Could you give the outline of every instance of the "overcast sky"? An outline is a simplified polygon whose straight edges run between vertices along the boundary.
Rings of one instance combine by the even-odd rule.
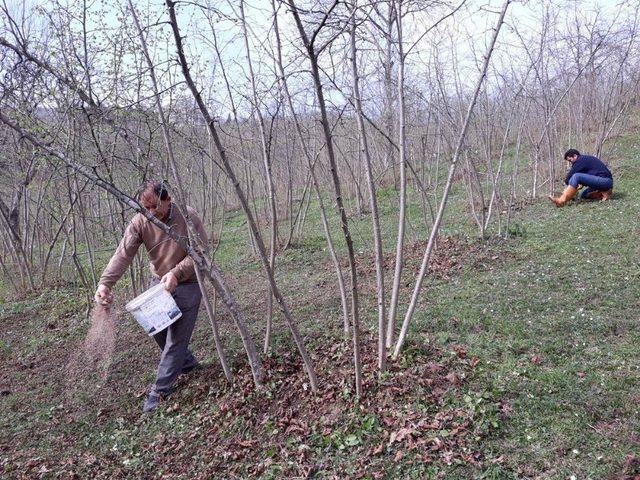
[[[418,79],[428,69],[436,53],[440,62],[450,67],[455,63],[463,82],[473,83],[475,69],[485,51],[503,0],[467,0],[459,11],[425,36],[424,32],[452,9],[447,7],[414,13],[405,17],[403,25],[405,52],[419,39],[407,59],[407,79]],[[211,29],[215,29],[223,57],[222,62],[234,86],[240,103],[247,86],[246,54],[239,24],[223,16],[237,17],[237,0],[201,0],[222,12],[222,16],[212,15],[216,23],[209,24],[202,9],[188,3],[179,7],[179,20],[186,43],[188,56],[193,60],[199,82],[208,86],[209,93],[224,111],[229,98],[223,85],[219,63],[214,53]],[[512,2],[493,59],[494,69],[527,62],[515,30],[527,36],[539,31],[545,8],[550,5],[558,14],[555,24],[560,34],[574,34],[575,25],[589,26],[598,18],[602,25],[625,21],[638,6],[638,0],[623,2],[612,0],[553,0],[547,1],[530,0]],[[274,48],[271,0],[246,0],[246,13],[251,32],[252,57],[261,88],[267,89],[275,80],[272,53]],[[106,47],[120,30],[121,22],[131,22],[126,1],[87,0],[89,43],[102,51],[92,61],[102,76],[108,76]],[[160,81],[167,86],[179,80],[179,72],[162,67],[176,55],[169,28],[161,23],[168,19],[163,1],[137,0],[135,4],[143,25],[150,25],[150,31],[167,39],[152,43],[152,54],[159,65]],[[301,46],[291,14],[282,6],[278,17],[283,37],[285,60],[293,72],[306,68],[304,60],[300,55]],[[11,0],[6,4],[17,19],[21,10],[30,17],[38,17],[38,8],[54,13],[57,8],[48,0]],[[375,73],[380,67],[377,55],[366,51],[372,44],[363,42],[359,48],[365,51],[360,63],[365,79],[364,89],[374,95],[375,86],[366,84],[367,73]],[[348,77],[346,65],[334,65],[324,54],[323,65],[335,73],[337,83],[342,72]],[[83,4],[77,0],[59,0],[61,5],[78,15]],[[337,59],[344,58],[344,52],[339,50],[345,43],[346,38],[336,41]],[[340,94],[326,85],[331,100],[340,104]],[[313,92],[304,100],[304,92],[300,92],[301,101],[313,104]],[[292,78],[292,83],[305,81],[304,73]],[[462,0],[451,0],[451,5],[456,8]],[[52,15],[53,22],[61,20]]]

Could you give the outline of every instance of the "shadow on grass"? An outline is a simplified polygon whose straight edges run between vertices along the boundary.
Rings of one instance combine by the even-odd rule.
[[[610,200],[622,200],[627,198],[628,196],[628,194],[626,192],[622,191],[615,191],[615,189]]]

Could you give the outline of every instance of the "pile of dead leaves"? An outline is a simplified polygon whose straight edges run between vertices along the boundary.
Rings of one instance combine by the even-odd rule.
[[[366,372],[364,397],[358,403],[352,392],[351,352],[347,344],[337,344],[314,359],[321,385],[318,395],[310,393],[299,359],[292,353],[272,356],[264,362],[268,377],[263,390],[257,392],[253,387],[249,370],[238,372],[235,387],[217,390],[209,387],[220,383],[219,376],[210,371],[193,380],[184,396],[164,408],[176,416],[182,412],[199,416],[199,429],[188,435],[164,435],[148,446],[149,452],[166,475],[198,455],[200,467],[194,477],[244,478],[274,475],[278,478],[309,477],[321,471],[323,477],[380,478],[396,468],[425,468],[431,465],[477,464],[483,461],[483,455],[473,448],[478,438],[486,433],[486,425],[477,424],[478,410],[461,400],[464,383],[480,361],[476,358],[467,358],[466,350],[462,345],[450,352],[412,347],[408,350],[409,365],[394,364],[379,381],[375,372],[376,344],[372,338],[363,344],[363,364]],[[192,445],[203,445],[196,453]]]
[[[440,279],[449,280],[460,272],[465,265],[470,264],[476,265],[480,261],[495,261],[491,253],[491,246],[488,242],[470,241],[454,236],[440,236],[429,262],[428,273]],[[415,274],[419,272],[424,253],[427,246],[427,241],[418,241],[406,245],[404,251],[404,260],[407,269]],[[370,277],[375,275],[375,259],[373,254],[363,255],[358,260],[358,275],[365,280]],[[393,269],[395,258],[395,253],[387,253],[383,259],[384,268],[387,272]]]

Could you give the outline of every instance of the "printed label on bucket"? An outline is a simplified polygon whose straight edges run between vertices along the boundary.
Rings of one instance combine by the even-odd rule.
[[[161,286],[156,286],[143,293],[138,297],[127,304],[127,309],[136,319],[148,335],[154,335],[162,330],[166,328],[180,318],[182,314],[171,295]]]
[[[143,328],[150,336],[166,328],[176,320],[181,317],[181,312],[176,305],[172,306],[168,312],[162,305],[159,309],[157,305],[141,305],[140,310],[141,316],[137,319]]]

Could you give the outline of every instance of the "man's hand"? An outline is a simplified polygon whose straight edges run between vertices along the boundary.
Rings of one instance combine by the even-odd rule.
[[[174,273],[170,271],[163,276],[160,281],[164,284],[165,289],[171,293],[173,293],[176,288],[178,284],[178,280],[175,274]]]
[[[111,304],[114,298],[113,294],[108,286],[100,284],[95,292],[94,299],[96,303],[106,306]]]

